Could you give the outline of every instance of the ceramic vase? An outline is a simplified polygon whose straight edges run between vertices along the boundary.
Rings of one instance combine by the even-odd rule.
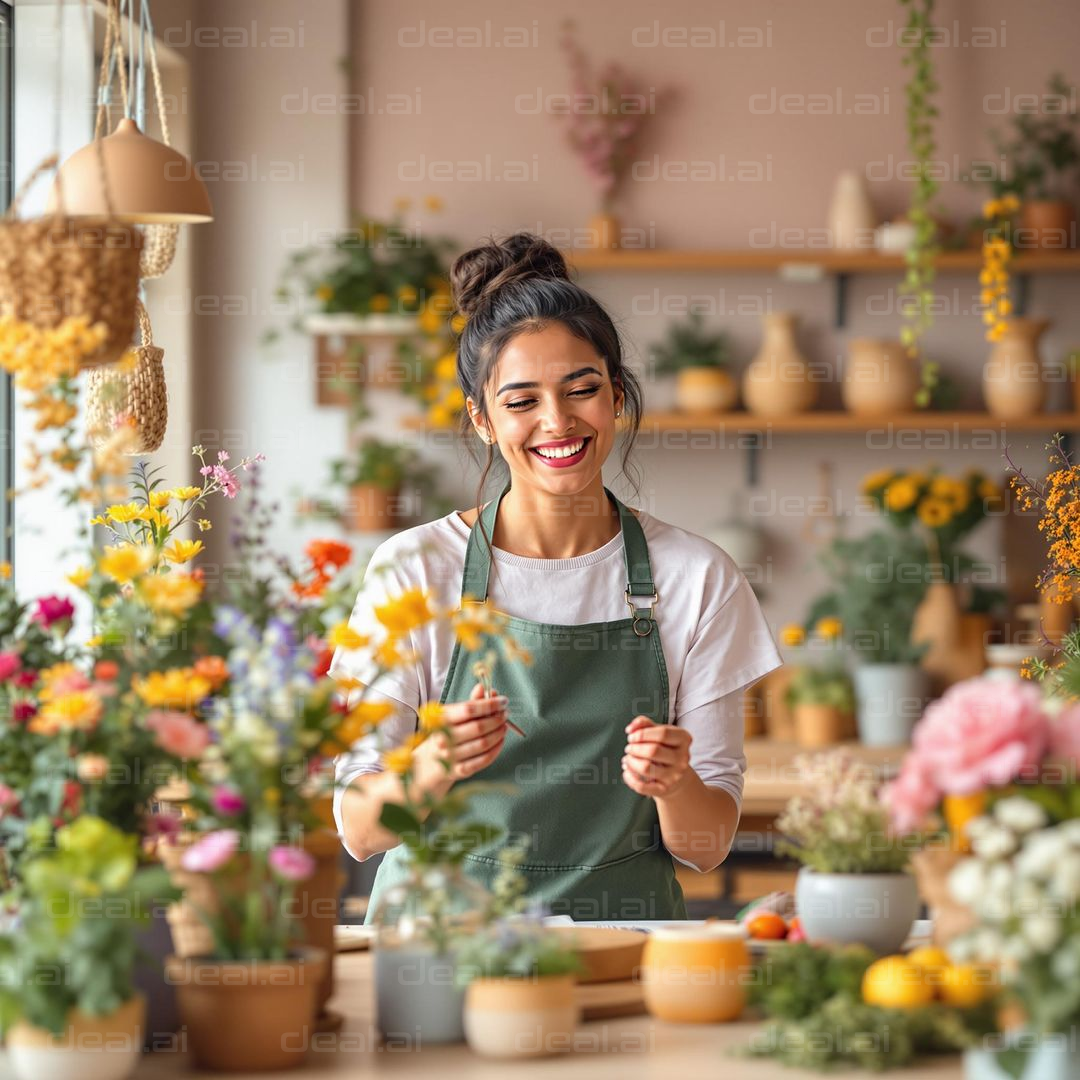
[[[876,242],[875,231],[877,222],[865,179],[859,172],[845,171],[837,175],[828,214],[828,225],[833,248],[873,250]]]
[[[773,312],[763,315],[763,338],[761,347],[744,374],[743,381],[743,399],[749,411],[762,416],[786,416],[808,410],[817,402],[818,384],[814,379],[809,363],[799,350],[795,338],[797,316],[790,312]]]
[[[920,377],[915,363],[900,342],[874,338],[855,338],[849,344],[849,354],[841,390],[844,407],[854,414],[868,417],[883,416],[911,411],[914,407],[914,395],[919,387]]]
[[[579,1016],[574,994],[574,975],[552,975],[537,977],[475,979],[468,985],[464,1009],[464,1030],[469,1047],[480,1056],[503,1059],[544,1057],[571,1050]]]
[[[983,393],[987,408],[992,415],[1004,419],[1017,419],[1037,414],[1043,406],[1046,389],[1038,348],[1040,338],[1050,324],[1048,319],[1017,317],[1010,319],[1000,340],[994,343],[984,367],[983,378]]]

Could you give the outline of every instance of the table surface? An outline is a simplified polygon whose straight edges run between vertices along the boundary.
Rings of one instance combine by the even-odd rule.
[[[330,1007],[343,1014],[346,1022],[338,1034],[316,1036],[304,1065],[279,1075],[301,1080],[330,1074],[377,1075],[445,1080],[515,1076],[575,1080],[580,1077],[663,1080],[725,1075],[735,1080],[796,1080],[818,1076],[814,1073],[791,1069],[771,1060],[747,1060],[729,1055],[728,1050],[746,1045],[759,1024],[748,1021],[729,1024],[694,1025],[659,1022],[646,1015],[582,1023],[578,1028],[573,1051],[550,1058],[512,1062],[481,1059],[462,1044],[403,1050],[382,1045],[373,1024],[372,957],[368,951],[338,954],[336,972],[336,991]],[[165,1080],[172,1077],[216,1074],[193,1072],[182,1054],[156,1054],[145,1056],[132,1080]],[[962,1080],[963,1071],[960,1056],[922,1060],[914,1069],[899,1071],[893,1075],[930,1080]],[[842,1073],[846,1080],[867,1080],[882,1074],[856,1071]],[[230,1073],[233,1078],[253,1077],[258,1074]]]

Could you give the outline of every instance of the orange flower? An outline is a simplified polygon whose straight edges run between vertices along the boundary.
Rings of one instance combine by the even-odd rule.
[[[222,657],[215,655],[199,657],[194,664],[194,670],[195,674],[204,678],[210,683],[213,690],[217,690],[228,680],[230,673],[227,664]]]
[[[352,548],[348,544],[330,539],[317,539],[311,541],[304,550],[313,565],[321,574],[325,574],[327,565],[332,565],[338,569],[346,565],[352,557]]]

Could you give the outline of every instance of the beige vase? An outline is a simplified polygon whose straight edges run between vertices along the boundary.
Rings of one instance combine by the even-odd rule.
[[[983,378],[983,391],[986,407],[992,415],[1004,419],[1017,419],[1037,414],[1043,406],[1046,389],[1038,347],[1040,338],[1051,323],[1048,319],[1017,317],[1009,320],[1004,335],[993,345],[984,367]]]
[[[469,983],[464,1008],[464,1027],[467,1041],[471,1049],[481,1056],[495,1058],[518,1058],[541,1057],[571,1050],[579,1015],[574,993],[574,975],[554,975],[537,977],[505,978],[481,978]]]
[[[790,312],[774,312],[763,315],[763,340],[759,351],[743,375],[743,399],[749,411],[762,416],[787,416],[808,410],[817,402],[818,385],[813,379],[809,363],[799,350],[795,338],[797,316]]]
[[[681,369],[677,374],[675,399],[677,408],[681,411],[693,414],[707,414],[727,412],[734,408],[738,397],[737,383],[730,373],[720,368],[701,366],[692,366]]]
[[[919,374],[915,363],[900,342],[874,338],[855,338],[849,344],[849,354],[841,390],[843,403],[848,411],[861,416],[875,417],[911,411],[914,406],[914,395],[919,386]]]
[[[833,247],[841,249],[857,249],[874,250],[876,217],[865,180],[860,173],[853,171],[844,171],[837,176],[829,209],[828,226]]]
[[[915,612],[910,636],[913,643],[929,645],[919,664],[930,677],[933,690],[939,694],[955,680],[955,672],[958,659],[962,654],[962,637],[961,614],[955,586],[945,582],[932,582],[927,588],[924,598]]]

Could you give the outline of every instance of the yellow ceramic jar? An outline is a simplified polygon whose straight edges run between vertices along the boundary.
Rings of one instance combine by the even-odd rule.
[[[751,961],[744,929],[736,924],[712,923],[700,926],[668,927],[653,930],[644,948],[641,972],[645,1003],[650,1013],[656,1018],[672,1022],[701,1023],[733,1021],[740,1016],[745,1004],[745,987],[751,975]]]

